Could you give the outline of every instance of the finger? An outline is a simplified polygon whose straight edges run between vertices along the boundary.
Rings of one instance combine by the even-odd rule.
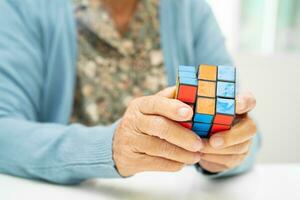
[[[163,90],[157,93],[156,95],[168,98],[174,98],[175,94],[176,88],[175,86],[166,88]]]
[[[151,136],[155,136],[161,139],[163,139],[177,146],[187,150],[189,151],[196,152],[200,151],[203,147],[202,141],[200,137],[196,135],[193,131],[187,129],[181,126],[177,123],[165,118],[160,116],[150,115],[141,115],[138,119],[138,127],[137,127],[140,132]]]
[[[142,97],[138,104],[139,111],[144,114],[151,115],[159,115],[171,119],[175,121],[186,121],[191,120],[192,116],[193,116],[193,112],[192,108],[188,105],[178,100],[174,99],[168,99],[168,98],[156,95],[151,96],[143,97]]]
[[[200,151],[201,153],[210,154],[219,154],[223,155],[238,154],[243,154],[249,151],[251,144],[252,141],[250,140],[248,140],[242,143],[235,145],[222,149],[216,149],[211,146],[208,141],[209,140],[202,140],[203,144],[204,144],[204,148],[201,150]]]
[[[141,156],[139,160],[139,165],[136,167],[138,167],[137,172],[152,171],[153,171],[174,172],[179,171],[184,167],[184,164],[179,162],[174,161],[163,158],[146,155],[141,155]]]
[[[147,154],[148,155],[158,157],[166,158],[166,159],[175,161],[187,164],[194,164],[200,161],[200,153],[196,152],[191,152],[174,145],[170,143],[165,140],[160,139],[157,137],[149,136],[141,133],[140,138],[135,146],[138,152]]]
[[[225,171],[228,169],[226,166],[210,162],[204,160],[200,160],[200,162],[199,163],[202,168],[212,173],[217,173]]]
[[[236,113],[239,114],[243,114],[249,112],[255,108],[256,104],[256,100],[254,96],[251,92],[245,92],[247,93],[237,95],[236,100]]]
[[[248,152],[244,154],[234,155],[227,155],[209,154],[204,154],[201,156],[201,160],[202,160],[226,166],[228,168],[232,168],[239,165],[246,157],[248,153]]]
[[[227,131],[218,133],[211,136],[209,140],[210,145],[214,148],[218,149],[222,149],[231,146],[242,143],[246,141],[251,139],[256,133],[256,126],[252,119],[251,118],[247,116],[247,117],[240,119],[239,123],[232,127],[232,129]]]

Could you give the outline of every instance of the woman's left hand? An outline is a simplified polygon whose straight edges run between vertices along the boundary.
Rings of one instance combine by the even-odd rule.
[[[243,162],[247,156],[250,150],[252,139],[256,133],[256,125],[253,121],[247,114],[249,112],[254,108],[256,104],[256,100],[254,96],[250,93],[246,93],[242,95],[238,95],[237,100],[237,106],[236,111],[237,115],[238,123],[231,128],[231,130],[215,134],[208,140],[202,140],[205,146],[200,152],[202,153],[201,159],[199,163],[201,167],[210,172],[215,173],[222,172],[233,168],[239,165]]]

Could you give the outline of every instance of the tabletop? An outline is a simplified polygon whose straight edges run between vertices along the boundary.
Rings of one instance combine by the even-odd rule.
[[[6,200],[28,199],[33,200],[56,200],[60,199],[69,200],[95,200],[106,199],[110,200],[119,199],[133,199],[146,200],[150,199],[171,200],[192,200],[196,199],[215,200],[263,200],[267,199],[278,200],[286,199],[291,200],[295,199],[300,200],[300,164],[285,164],[283,165],[257,165],[252,171],[242,175],[225,179],[211,180],[202,176],[192,167],[187,167],[181,171],[176,173],[164,173],[154,172],[144,173],[125,179],[100,179],[90,180],[76,186],[60,186],[42,182],[23,179],[5,175],[0,175],[0,200]]]

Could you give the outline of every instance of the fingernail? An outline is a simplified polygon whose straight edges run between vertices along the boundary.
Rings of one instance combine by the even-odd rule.
[[[203,144],[201,140],[202,139],[198,139],[196,143],[194,145],[194,149],[197,151],[201,151],[199,150],[203,149]]]
[[[183,107],[179,109],[178,112],[180,116],[185,118],[188,117],[189,113],[190,113],[190,109],[185,107]]]
[[[217,148],[223,147],[222,146],[224,143],[224,141],[222,137],[223,136],[213,136],[211,139],[211,143],[212,147]]]

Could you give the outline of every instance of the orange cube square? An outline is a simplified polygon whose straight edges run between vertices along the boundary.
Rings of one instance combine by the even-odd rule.
[[[214,81],[216,81],[217,77],[217,66],[207,65],[201,65],[199,66],[198,75],[198,79]]]
[[[199,80],[198,83],[198,96],[211,97],[213,97],[213,99],[216,95],[216,82],[206,81]]]
[[[196,113],[200,113],[204,114],[213,115],[215,114],[215,99],[209,98],[205,98],[199,97],[197,98]]]

